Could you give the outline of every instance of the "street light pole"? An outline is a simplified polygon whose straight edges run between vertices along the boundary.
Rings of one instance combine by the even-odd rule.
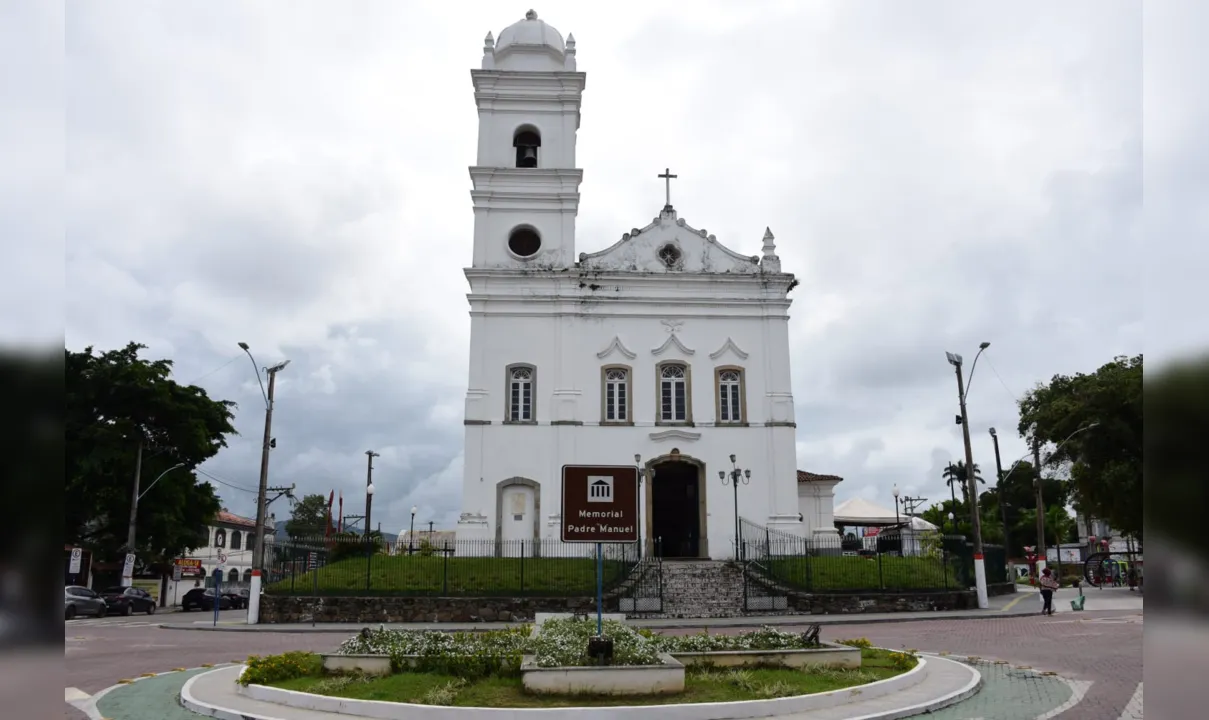
[[[132,499],[128,524],[127,543],[126,541],[127,555],[135,554],[137,510],[140,493],[141,468],[144,440],[142,428],[140,428],[137,448]],[[122,586],[132,586],[133,564],[124,560],[121,581]]]
[[[291,361],[287,360],[262,370],[270,377],[267,392],[260,378],[260,369],[251,353],[248,343],[240,342],[239,346],[249,357],[257,371],[257,379],[261,386],[266,408],[257,502],[255,545],[253,549],[252,566],[252,574],[247,621],[249,625],[258,623],[259,601],[264,563],[264,543],[267,508],[268,474],[270,449],[273,445],[271,434],[272,416],[274,405],[275,382],[276,374],[286,367]]]
[[[414,525],[415,516],[417,512],[417,506],[412,506],[411,511],[411,516],[410,527],[408,535],[409,542],[408,543],[408,552],[409,556],[413,553]]]
[[[365,534],[368,536],[372,529],[371,520],[372,502],[373,492],[372,475],[373,467],[372,463],[374,457],[380,457],[380,454],[368,449],[365,453],[367,457],[367,470],[366,517]]]
[[[995,428],[991,427],[989,431],[993,441],[995,456],[997,476],[997,495],[1000,508],[1001,520],[1003,527],[1005,555],[1005,561],[1010,558],[1011,548],[1009,530],[1007,519],[1006,506],[1004,499],[1002,484],[1005,478],[1002,468],[1000,451],[997,434]]]
[[[948,359],[955,369],[959,391],[960,413],[958,421],[962,426],[966,468],[965,479],[970,502],[974,537],[974,563],[976,587],[979,609],[985,609],[989,607],[979,509],[973,459],[966,400],[968,391],[962,372],[962,357],[951,353],[946,353]],[[982,342],[971,366],[970,380],[971,384],[978,357],[991,343]]]
[[[730,483],[733,487],[734,499],[735,559],[741,559],[740,544],[740,531],[737,494],[739,484],[750,484],[751,469],[742,470],[736,467],[736,454],[731,454],[729,458],[732,464],[732,470],[729,474],[723,470],[718,471],[724,486]]]
[[[1038,573],[1047,566],[1044,517],[1045,513],[1041,476],[1040,441],[1034,437],[1032,444],[1032,450],[1034,462],[1034,486],[1036,502],[1035,518],[1037,538]]]

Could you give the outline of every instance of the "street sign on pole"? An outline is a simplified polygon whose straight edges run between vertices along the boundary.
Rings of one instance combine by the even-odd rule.
[[[125,557],[122,574],[122,578],[132,577],[135,564],[135,553],[128,553]]]
[[[182,567],[179,565],[174,565],[173,570],[173,576],[172,578],[174,582],[180,582],[182,578]]]
[[[597,636],[601,638],[603,627],[603,543],[635,543],[639,541],[639,517],[638,468],[634,466],[605,466],[563,465],[560,540],[569,543],[595,543],[597,566]]]
[[[74,547],[71,551],[69,566],[69,574],[73,575],[77,575],[81,572],[82,558],[82,548]]]
[[[562,474],[561,541],[569,543],[635,543],[639,541],[639,513],[638,468],[634,466],[604,466],[564,465]]]

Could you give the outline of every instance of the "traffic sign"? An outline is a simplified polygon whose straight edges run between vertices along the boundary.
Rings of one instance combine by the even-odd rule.
[[[122,575],[123,578],[132,577],[135,564],[135,553],[128,553],[125,557]]]
[[[218,562],[219,567],[222,567],[227,562],[228,556],[220,550],[217,554]]]
[[[82,558],[82,548],[74,547],[71,551],[69,567],[69,574],[76,575],[81,572]]]
[[[174,565],[173,570],[173,581],[177,582],[181,581],[182,577],[182,567],[179,565]]]
[[[562,475],[561,541],[571,543],[634,543],[639,541],[639,511],[638,470],[636,466],[606,466],[564,465]]]

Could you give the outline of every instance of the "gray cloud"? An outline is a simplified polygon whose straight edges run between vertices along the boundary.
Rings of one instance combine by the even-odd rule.
[[[839,498],[861,494],[888,505],[891,484],[938,500],[948,495],[939,472],[961,454],[954,381],[944,350],[973,357],[980,340],[992,341],[972,385],[970,410],[977,463],[993,467],[988,426],[1000,428],[1007,463],[1026,450],[1015,436],[1015,396],[1052,374],[1091,370],[1115,354],[1140,351],[1141,47],[1137,4],[1062,3],[1059,7],[938,3],[704,3],[687,15],[679,3],[649,2],[625,7],[551,3],[540,15],[578,40],[580,68],[589,73],[578,157],[586,172],[577,234],[581,251],[599,250],[656,214],[664,198],[655,174],[667,165],[679,174],[672,200],[686,220],[740,252],[757,253],[765,225],[776,233],[783,265],[799,275],[791,320],[800,468],[844,476]],[[452,523],[460,502],[461,417],[469,326],[462,269],[470,260],[472,221],[465,167],[474,162],[476,121],[468,70],[478,64],[482,36],[519,18],[520,11],[483,2],[444,7],[383,2],[351,14],[321,4],[217,3],[202,11],[179,7],[73,6],[67,28],[67,343],[112,348],[135,338],[177,361],[178,374],[240,404],[237,438],[206,470],[244,488],[255,485],[263,410],[251,368],[234,343],[248,341],[262,364],[292,359],[279,384],[272,477],[308,492],[343,491],[347,505],[362,503],[366,448],[378,450],[375,513],[392,532],[419,506],[418,519]],[[219,486],[232,510],[251,513],[251,494]]]

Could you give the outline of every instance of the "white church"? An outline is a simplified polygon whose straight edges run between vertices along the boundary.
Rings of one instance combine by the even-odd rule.
[[[475,221],[472,264],[467,270],[471,324],[469,380],[466,398],[463,501],[456,540],[558,540],[562,465],[640,465],[641,536],[667,558],[725,558],[732,557],[735,519],[733,488],[721,479],[736,467],[751,474],[738,491],[738,515],[753,523],[802,537],[834,537],[833,500],[838,477],[797,472],[788,325],[789,293],[798,282],[781,267],[772,233],[765,229],[759,254],[742,254],[682,219],[670,201],[671,171],[650,173],[664,179],[666,196],[656,216],[611,242],[588,237],[586,253],[577,251],[576,222],[583,171],[575,160],[586,74],[577,70],[575,37],[562,35],[530,10],[524,19],[485,39],[481,69],[471,71],[479,119],[477,164],[469,168]]]

